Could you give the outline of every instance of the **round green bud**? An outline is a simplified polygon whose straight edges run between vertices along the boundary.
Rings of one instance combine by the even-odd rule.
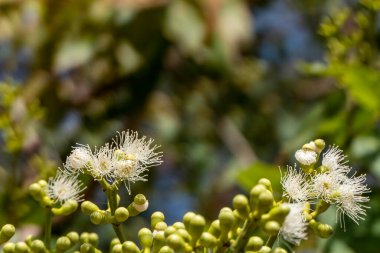
[[[270,209],[273,205],[274,198],[272,192],[268,190],[264,190],[266,191],[261,192],[258,199],[258,208],[261,213],[264,213],[270,210]]]
[[[256,207],[258,200],[259,195],[263,192],[267,190],[266,187],[260,184],[258,184],[252,188],[250,192],[249,202],[250,204],[250,208],[252,212]]]
[[[74,212],[75,212],[78,207],[78,202],[74,200],[68,200],[59,208],[52,208],[52,212],[54,215],[58,215],[65,216],[72,214]]]
[[[277,221],[281,223],[282,223],[290,211],[290,207],[289,207],[285,205],[281,205],[273,207],[266,216],[262,215],[262,220],[265,219],[269,219]]]
[[[175,251],[179,251],[184,248],[185,244],[184,240],[178,235],[176,234],[172,234],[168,237],[167,237],[166,241],[169,247],[170,247]]]
[[[99,238],[98,234],[94,233],[89,233],[88,239],[90,244],[91,244],[95,247],[97,246],[99,239]]]
[[[175,232],[185,240],[185,242],[189,242],[191,241],[191,237],[187,230],[183,228],[181,228],[179,229]]]
[[[272,191],[272,187],[271,182],[270,180],[265,178],[261,178],[258,183],[264,186],[265,186],[266,189]]]
[[[0,231],[0,240],[4,240],[4,238],[6,242],[7,241],[15,234],[15,227],[11,224],[7,224],[3,226]]]
[[[30,245],[32,252],[39,253],[45,252],[46,249],[45,246],[44,242],[40,240],[34,240],[33,242],[32,240],[31,247]]]
[[[70,232],[66,235],[70,240],[72,244],[76,244],[79,240],[79,234],[77,232],[73,231],[74,232]]]
[[[71,247],[71,243],[70,239],[66,236],[62,236],[57,239],[56,246],[57,250],[64,251],[70,248]]]
[[[162,221],[163,222],[158,222],[155,227],[154,229],[159,231],[163,231],[167,228],[167,224],[166,223]]]
[[[245,247],[245,251],[256,251],[260,250],[264,243],[263,239],[261,237],[255,236],[251,236],[253,237],[250,237]]]
[[[151,248],[153,241],[153,236],[151,230],[150,230],[147,228],[143,228],[139,230],[138,235],[139,241],[142,248]]]
[[[160,222],[164,221],[165,219],[165,217],[163,213],[161,212],[154,212],[151,216],[151,225],[152,229],[154,229],[157,223]]]
[[[90,215],[90,219],[92,223],[97,225],[102,223],[103,221],[104,223],[105,217],[105,216],[103,212],[101,211],[96,211],[94,212]]]
[[[29,248],[25,242],[17,242],[15,246],[15,252],[18,253],[22,253],[26,252],[25,253],[29,252]]]
[[[280,247],[278,247],[274,249],[273,252],[274,253],[286,253],[288,252],[284,249]]]
[[[83,232],[82,234],[81,232],[80,238],[80,242],[83,243],[88,243],[89,241],[89,233],[85,232]]]
[[[237,209],[239,212],[241,214],[245,216],[246,216],[249,210],[249,202],[248,198],[245,195],[239,194],[233,198],[233,208]]]
[[[87,243],[85,243],[81,245],[80,248],[80,252],[83,253],[95,253],[95,249],[94,248],[91,244]]]
[[[134,203],[138,205],[144,205],[147,200],[145,196],[142,194],[137,194],[134,198]]]
[[[129,215],[129,213],[127,209],[123,207],[120,207],[115,210],[115,217],[116,221],[121,223],[122,222],[126,221],[128,219]]]
[[[183,222],[185,225],[186,229],[188,229],[190,222],[196,215],[195,213],[191,212],[187,212],[183,217]]]
[[[174,250],[172,249],[168,246],[163,246],[159,251],[158,253],[174,253]]]
[[[90,201],[85,201],[81,204],[81,208],[82,212],[88,215],[90,215],[94,212],[99,210],[99,207],[97,205]]]
[[[36,200],[40,200],[42,194],[42,190],[41,186],[37,183],[34,183],[29,186],[29,192]]]
[[[127,241],[122,244],[122,252],[125,253],[140,253],[140,250],[139,249],[134,242],[130,241]]]
[[[221,231],[224,232],[229,231],[234,224],[235,222],[235,218],[233,213],[231,209],[229,208],[222,208],[220,212],[218,217],[220,224]]]
[[[207,232],[203,232],[198,242],[201,246],[208,248],[211,248],[216,246],[217,242],[217,238],[211,234]]]
[[[317,148],[317,150],[316,150],[319,154],[325,147],[325,141],[322,139],[318,139],[314,140],[315,145]]]
[[[328,224],[319,224],[317,228],[318,232],[318,235],[322,238],[329,238],[333,233],[333,228]]]
[[[271,248],[267,246],[263,246],[259,251],[256,252],[259,253],[271,253],[272,249]]]
[[[114,245],[120,244],[121,246],[121,243],[119,239],[118,238],[114,238],[112,239],[110,245],[112,249]]]
[[[175,233],[176,232],[176,228],[173,227],[173,226],[169,226],[165,229],[164,233],[166,238],[167,237],[170,235]]]
[[[45,206],[50,207],[54,204],[54,202],[51,198],[47,196],[43,196],[42,198],[42,202]]]
[[[47,181],[43,180],[39,180],[37,183],[39,184],[41,188],[43,188],[47,187],[48,184]]]
[[[112,253],[122,253],[122,245],[120,244],[116,244],[114,245],[113,246],[111,252]]]
[[[203,216],[199,215],[195,215],[191,220],[189,224],[189,228],[188,231],[194,241],[196,241],[201,235],[205,226],[206,222]]]
[[[14,253],[15,251],[15,244],[10,242],[6,243],[3,247],[3,252],[6,253]]]
[[[175,222],[172,226],[177,229],[185,229],[185,227],[184,223],[180,222]]]
[[[216,220],[212,222],[208,230],[208,232],[218,238],[219,237],[221,233],[220,222],[219,220]]]
[[[274,221],[269,221],[265,223],[264,227],[264,231],[269,234],[272,235],[277,235],[280,229],[280,226],[278,222]]]

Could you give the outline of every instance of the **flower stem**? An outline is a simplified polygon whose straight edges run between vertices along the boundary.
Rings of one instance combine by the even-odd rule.
[[[246,245],[249,238],[255,229],[257,225],[257,220],[256,218],[248,217],[244,224],[242,229],[239,235],[233,244],[227,249],[226,253],[237,253],[243,250],[243,247]]]
[[[110,186],[107,190],[106,188],[106,194],[110,208],[111,212],[111,215],[114,215],[116,210],[118,206],[117,201],[117,187]],[[121,243],[125,242],[126,240],[121,224],[122,223],[112,223],[113,228],[115,232]]]
[[[51,245],[51,241],[52,225],[52,219],[53,215],[50,208],[47,208],[46,220],[45,224],[44,237],[45,244],[48,250],[50,250]]]
[[[273,248],[272,247],[277,238],[277,236],[275,236],[271,235],[270,237],[269,235],[268,241],[267,239],[266,246]]]

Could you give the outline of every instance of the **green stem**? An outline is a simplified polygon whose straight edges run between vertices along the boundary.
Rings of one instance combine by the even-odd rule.
[[[52,219],[53,215],[50,208],[47,208],[46,220],[45,224],[44,237],[45,244],[48,250],[50,250],[51,245],[51,241],[52,225]]]
[[[112,217],[114,215],[116,210],[118,206],[117,201],[117,187],[116,187],[111,186],[106,189],[106,194],[110,208]],[[125,242],[126,240],[122,227],[120,223],[112,223],[113,228],[115,232],[121,243]]]
[[[257,220],[258,219],[249,217],[245,222],[241,231],[235,242],[227,249],[226,253],[237,253],[241,251],[245,246],[246,245],[249,238],[255,229],[257,225]]]
[[[268,241],[267,239],[266,246],[273,248],[272,247],[277,238],[277,236],[269,236]]]

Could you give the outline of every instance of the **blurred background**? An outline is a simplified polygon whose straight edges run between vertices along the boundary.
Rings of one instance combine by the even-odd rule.
[[[164,154],[164,164],[150,170],[147,183],[132,185],[132,196],[122,192],[122,201],[127,204],[135,193],[143,193],[151,201],[147,213],[127,222],[128,238],[135,238],[139,228],[147,225],[152,211],[163,211],[169,223],[179,220],[186,211],[201,212],[207,219],[216,219],[219,208],[231,205],[232,195],[246,192],[262,177],[271,178],[280,198],[279,168],[295,163],[294,152],[305,143],[316,138],[324,138],[329,145],[337,144],[345,151],[355,172],[367,174],[367,182],[372,190],[367,219],[358,226],[346,220],[346,233],[336,225],[335,235],[330,239],[317,239],[311,234],[308,241],[301,245],[297,252],[324,252],[328,253],[379,252],[380,226],[380,27],[380,0],[249,0],[84,0],[78,1],[0,0],[0,221],[15,223],[21,232],[38,234],[41,230],[32,223],[43,224],[39,206],[26,193],[27,186],[35,179],[52,177],[76,143],[100,146],[111,140],[117,131],[131,129],[156,140]],[[98,227],[90,224],[88,217],[78,212],[70,217],[56,220],[53,232],[57,234],[74,229],[80,231],[99,231],[104,245],[114,235],[111,227]],[[89,181],[85,196],[102,206],[107,204],[97,184]],[[335,210],[323,214],[323,221],[335,225]]]

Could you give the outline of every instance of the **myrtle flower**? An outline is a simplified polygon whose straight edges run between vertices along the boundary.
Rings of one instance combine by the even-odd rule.
[[[145,175],[141,175],[150,168],[149,167],[158,165],[162,163],[162,152],[157,152],[156,150],[160,146],[151,144],[155,141],[152,139],[148,139],[144,136],[140,139],[137,132],[127,130],[120,133],[118,135],[113,141],[115,148],[115,169],[113,173],[115,179],[121,181],[128,182],[127,188],[129,191],[129,183],[139,181],[145,181]]]
[[[310,195],[309,191],[310,189],[308,184],[306,180],[306,176],[303,172],[298,172],[295,167],[287,166],[287,171],[285,176],[281,178],[281,182],[283,189],[283,196],[287,198],[291,201],[300,202],[304,202],[308,200]]]
[[[366,193],[370,193],[370,190],[365,183],[365,175],[361,175],[357,177],[354,176],[350,178],[345,178],[340,186],[338,187],[337,192],[336,202],[338,209],[340,224],[344,226],[344,215],[346,215],[351,219],[357,224],[359,220],[363,220],[366,215],[366,210],[367,206],[362,204],[369,201],[369,197],[362,195]]]
[[[317,154],[315,151],[306,149],[301,149],[296,151],[295,156],[296,160],[302,164],[303,165],[309,165],[314,164],[317,160]]]
[[[334,200],[335,194],[337,190],[340,187],[341,183],[341,178],[343,177],[332,173],[321,173],[323,174],[318,174],[313,177],[312,180],[310,187],[311,189],[312,197],[319,198],[331,204]]]
[[[62,173],[58,173],[55,178],[51,177],[49,180],[46,192],[49,197],[56,202],[60,202],[62,204],[69,200],[74,200],[78,202],[82,201],[84,195],[80,193],[85,189],[82,182],[78,180],[77,176],[73,175],[70,175]]]
[[[69,156],[67,157],[65,165],[66,170],[70,173],[83,173],[83,169],[85,169],[91,166],[91,162],[93,161],[93,155],[91,150],[89,146],[87,145],[79,145],[75,147],[74,148]]]
[[[94,178],[95,180],[99,180],[106,179],[106,180],[111,182],[115,179],[113,173],[115,168],[115,164],[114,149],[108,144],[110,143],[106,143],[105,145],[98,149],[96,148],[94,152],[91,157],[90,167],[89,165],[87,169]]]
[[[346,157],[343,153],[343,151],[336,146],[330,146],[329,150],[323,154],[322,165],[326,168],[332,173],[336,173],[345,175],[346,174],[350,171],[350,167],[346,164],[347,162]]]
[[[307,229],[308,223],[307,223],[303,213],[303,209],[304,203],[296,203],[292,204],[284,204],[290,208],[290,212],[286,217],[279,232],[282,238],[291,243],[295,245],[299,245],[301,241],[307,239]]]

